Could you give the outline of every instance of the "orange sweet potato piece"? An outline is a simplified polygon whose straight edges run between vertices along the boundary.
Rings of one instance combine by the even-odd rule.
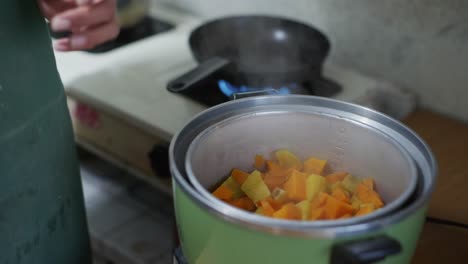
[[[288,169],[282,168],[277,162],[270,160],[268,160],[264,163],[266,163],[267,171],[267,173],[272,175],[273,176],[283,177],[287,178],[287,176],[292,170],[293,169]]]
[[[324,205],[323,205],[325,217],[328,219],[336,219],[341,217],[344,215],[353,213],[353,208],[352,206],[337,199],[333,197],[329,196],[326,201]]]
[[[262,209],[262,214],[266,216],[273,216],[273,214],[276,210],[273,207],[268,200],[263,200],[259,202],[261,203],[260,204]]]
[[[347,172],[334,172],[336,173],[332,173],[326,176],[326,179],[327,183],[332,184],[338,182],[338,181],[342,181],[348,174]]]
[[[323,206],[326,202],[326,201],[329,196],[328,194],[324,192],[321,192],[311,201],[310,208],[311,211],[318,208]]]
[[[264,174],[264,178],[263,179],[266,185],[268,186],[270,190],[274,190],[275,188],[280,187],[284,184],[287,179],[287,177],[284,173],[284,175],[277,176],[274,174],[268,172]]]
[[[352,216],[352,214],[346,214],[342,216],[338,219],[345,219],[353,217]]]
[[[232,199],[233,197],[233,191],[229,188],[227,186],[221,185],[213,192],[213,195],[219,199],[226,201],[228,201]]]
[[[275,211],[280,209],[285,203],[286,205],[286,202],[281,202],[283,201],[276,200],[271,197],[268,197],[264,200],[267,202],[268,202]]]
[[[325,219],[325,212],[324,208],[317,208],[313,210],[311,210],[309,211],[309,215],[308,219],[311,220],[321,220]]]
[[[256,169],[261,170],[263,169],[265,165],[265,161],[262,155],[256,155],[255,157],[254,166]]]
[[[239,198],[229,202],[232,205],[238,208],[249,211],[255,211],[256,207],[255,205],[251,199],[245,196],[240,198]]]
[[[375,208],[374,204],[363,204],[359,207],[361,208],[356,212],[355,216],[361,216],[366,215],[373,212],[375,209]]]
[[[289,177],[287,181],[283,184],[284,189],[288,194],[288,198],[295,201],[299,202],[306,199],[307,198],[306,193],[306,175],[296,170],[294,170]]]
[[[231,175],[236,181],[239,185],[242,185],[245,181],[249,175],[249,173],[247,173],[239,169],[234,168],[231,173]]]
[[[305,160],[303,165],[304,169],[304,172],[308,174],[312,174],[311,173],[320,175],[322,174],[327,162],[326,160],[322,160],[311,157],[306,160]]]
[[[282,219],[299,220],[302,218],[302,214],[299,208],[292,203],[287,203],[289,204],[285,204],[282,208],[277,211],[273,213],[273,217],[276,218]]]
[[[371,189],[366,185],[365,186],[362,182],[356,186],[356,190],[355,190],[357,198],[364,203],[373,203],[376,208],[380,208],[383,207],[384,203],[382,201],[380,197],[375,191]]]
[[[370,178],[366,178],[362,180],[362,184],[366,185],[369,189],[374,190],[374,188],[375,184],[374,179]]]
[[[275,175],[281,174],[282,170],[278,163],[272,160],[266,160],[267,171],[272,174]]]
[[[350,203],[350,198],[347,192],[341,187],[338,187],[333,190],[331,196],[341,201],[346,203]]]

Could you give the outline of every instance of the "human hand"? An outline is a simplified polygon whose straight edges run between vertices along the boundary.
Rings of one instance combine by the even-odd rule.
[[[49,20],[52,31],[67,31],[72,33],[68,36],[58,40],[54,43],[54,48],[59,51],[64,51],[83,50],[90,49],[100,44],[113,39],[119,34],[119,28],[116,15],[116,0],[37,0],[40,8],[44,16]]]

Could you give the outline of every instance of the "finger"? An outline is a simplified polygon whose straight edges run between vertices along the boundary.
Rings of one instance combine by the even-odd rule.
[[[72,8],[56,15],[52,20],[51,23],[52,30],[58,31],[62,31],[66,30],[71,31],[79,31],[81,28],[93,26],[105,23],[111,21],[115,16],[116,11],[115,4],[115,0],[105,0],[92,5],[88,5],[78,6],[76,8]]]
[[[55,50],[60,51],[66,51],[70,50],[70,39],[68,38],[63,38],[65,39],[60,39],[56,41],[55,41],[53,45]]]
[[[73,3],[68,1],[58,0],[38,0],[38,4],[40,9],[41,9],[42,13],[47,19],[51,19],[57,14],[71,8],[77,6]]]
[[[75,0],[76,4],[79,5],[87,5],[92,3],[92,0]]]
[[[68,38],[59,40],[55,42],[54,47],[57,50],[62,51],[83,50],[87,50],[91,49],[100,44],[113,39],[117,36],[119,32],[119,28],[116,19],[113,19],[110,23],[104,24],[94,28],[90,28],[82,32],[73,34]]]

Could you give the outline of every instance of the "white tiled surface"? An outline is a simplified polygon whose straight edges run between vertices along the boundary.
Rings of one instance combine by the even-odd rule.
[[[172,202],[168,196],[151,189],[140,183],[124,172],[90,155],[80,155],[81,165],[81,171],[89,229],[94,251],[99,257],[96,263],[109,263],[118,264],[122,263],[137,264],[170,264],[175,241],[174,220],[172,210]]]

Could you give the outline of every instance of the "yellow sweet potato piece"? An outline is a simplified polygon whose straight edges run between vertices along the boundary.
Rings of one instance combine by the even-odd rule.
[[[362,184],[366,185],[369,189],[374,190],[374,186],[375,184],[374,179],[370,178],[366,178],[362,180]]]
[[[382,201],[380,197],[375,191],[371,189],[366,185],[365,186],[362,182],[356,186],[356,197],[364,203],[373,203],[376,208],[380,208],[383,207],[384,203]]]
[[[312,200],[318,193],[323,191],[325,190],[326,182],[324,177],[317,174],[309,174],[311,175],[307,176],[306,183],[306,195],[308,200]]]
[[[226,201],[228,201],[232,199],[233,197],[233,193],[231,189],[226,186],[222,185],[221,184],[213,193],[213,195],[219,199]]]
[[[309,214],[310,205],[310,201],[306,200],[304,200],[300,202],[295,205],[300,209],[302,217],[302,220],[306,220],[308,218]]]
[[[341,201],[346,203],[350,203],[350,198],[347,192],[342,187],[338,187],[333,190],[331,196]]]
[[[263,215],[263,208],[261,207],[257,207],[257,209],[255,211],[256,215],[257,214]]]
[[[326,160],[322,160],[311,157],[304,161],[304,172],[308,174],[316,174],[320,175],[322,174],[327,163],[327,161]]]
[[[300,209],[297,206],[292,203],[287,203],[289,204],[285,204],[282,208],[277,211],[273,213],[273,217],[276,218],[282,219],[299,220],[303,217],[302,216]]]
[[[237,182],[233,177],[228,177],[221,185],[226,187],[230,189],[231,190],[233,194],[232,199],[236,199],[246,195],[244,193],[241,189],[240,186]]]
[[[286,192],[287,192],[289,200],[293,200],[299,202],[306,199],[306,175],[296,170],[294,170],[291,174],[288,179],[284,184],[283,187]]]
[[[369,214],[376,210],[374,204],[370,203],[372,204],[362,204],[360,205],[360,209],[356,212],[355,216],[361,216]]]
[[[250,174],[242,185],[241,188],[243,192],[255,203],[266,198],[267,197],[271,194],[269,189],[263,180],[260,172],[256,170]]]
[[[342,186],[348,191],[354,194],[355,188],[360,182],[359,178],[353,176],[349,174],[345,176],[345,177],[342,181]]]
[[[327,183],[332,184],[343,180],[348,174],[347,172],[334,172],[336,173],[332,173],[326,176],[326,179]]]
[[[341,181],[337,181],[337,182],[330,184],[327,185],[327,189],[328,193],[332,194],[334,190],[338,188],[343,188],[344,190],[344,186],[343,186]]]
[[[231,177],[240,185],[242,185],[245,181],[247,178],[249,174],[239,169],[234,168],[231,172]]]
[[[301,170],[302,168],[302,163],[300,159],[292,153],[290,151],[282,149],[275,152],[275,156],[278,161],[280,166],[285,169],[293,168],[297,170]]]

